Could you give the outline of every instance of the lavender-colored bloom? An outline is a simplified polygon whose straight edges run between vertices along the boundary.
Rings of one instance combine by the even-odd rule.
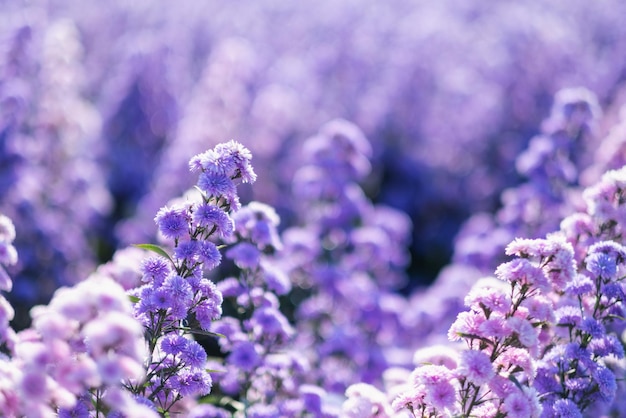
[[[616,260],[622,260],[626,259],[626,248],[622,245],[616,242],[612,241],[601,241],[590,246],[588,250],[588,254],[603,253],[615,257]]]
[[[617,271],[617,268],[615,256],[603,253],[591,253],[586,259],[586,266],[587,270],[597,277],[600,277],[604,279],[608,279],[614,277]]]
[[[592,317],[584,318],[580,326],[581,330],[589,334],[593,339],[601,338],[606,334],[606,330],[603,324],[599,321]]]
[[[624,349],[622,344],[620,340],[613,334],[607,334],[609,335],[604,335],[599,338],[594,338],[590,341],[588,346],[590,351],[596,356],[605,357],[612,355],[618,359],[624,358]]]
[[[307,384],[304,384],[299,387],[299,392],[304,404],[304,409],[314,414],[320,414],[322,409],[322,400],[327,393],[320,387]]]
[[[606,402],[612,401],[615,395],[617,388],[616,378],[614,372],[606,367],[599,367],[593,374],[593,378],[595,382],[598,386],[600,397]]]
[[[195,368],[201,368],[205,365],[207,358],[207,354],[203,347],[200,344],[193,340],[188,340],[188,341],[185,347],[180,353],[181,360],[188,366]]]
[[[160,286],[168,275],[171,273],[171,268],[169,262],[165,258],[158,256],[152,256],[143,260],[141,268],[144,278],[143,280],[147,282],[153,280],[156,286]]]
[[[413,356],[413,364],[417,366],[427,365],[425,364],[441,365],[446,367],[451,370],[456,369],[458,365],[458,358],[459,354],[458,351],[451,347],[446,345],[440,345],[438,344],[429,346],[416,350]]]
[[[511,299],[508,290],[500,287],[474,286],[470,292],[465,298],[465,305],[477,311],[482,311],[483,307],[491,312],[508,313],[511,306]]]
[[[188,217],[183,208],[179,207],[168,208],[167,206],[160,209],[155,217],[155,221],[160,232],[167,238],[175,239],[180,238],[188,234]]]
[[[183,396],[206,395],[210,393],[212,385],[212,380],[209,374],[204,371],[191,371],[187,369],[183,369],[174,378],[172,384],[173,388],[179,392]]]
[[[213,242],[209,241],[201,241],[198,245],[197,254],[206,269],[211,270],[218,266],[221,262],[222,256],[217,247]]]
[[[85,400],[79,399],[75,406],[72,408],[59,408],[58,414],[58,418],[90,418],[89,404]]]
[[[160,287],[153,291],[150,295],[150,306],[153,306],[157,309],[161,309],[166,310],[174,304],[174,296],[169,288],[165,287]]]
[[[277,230],[280,220],[274,209],[269,205],[259,202],[253,201],[233,214],[233,218],[236,231],[242,238],[250,240],[262,249],[268,248],[276,250],[282,249],[282,244],[279,236]]]
[[[481,351],[475,350],[466,350],[460,353],[459,364],[455,372],[461,377],[466,378],[477,385],[481,385],[486,384],[496,375],[491,360],[487,354]]]
[[[383,417],[392,415],[391,408],[385,394],[372,385],[364,383],[357,383],[351,385],[346,389],[345,394],[347,398],[342,405],[342,417],[350,418],[367,417],[378,415]]]
[[[583,416],[580,410],[576,404],[570,399],[558,399],[552,406],[552,410],[555,416],[563,418],[582,418]]]
[[[214,300],[206,300],[201,302],[194,308],[194,312],[199,324],[202,329],[207,331],[211,329],[213,321],[214,321],[220,318],[222,314],[221,299],[219,302]]]
[[[0,241],[0,263],[8,266],[16,264],[18,260],[18,254],[16,249],[13,245],[9,243],[4,241]]]
[[[208,203],[203,202],[196,207],[193,215],[193,219],[196,224],[202,227],[206,228],[210,231],[214,228],[219,237],[223,238],[227,238],[231,236],[234,229],[234,225],[233,221],[228,214],[216,206]]]
[[[239,280],[233,277],[229,277],[224,279],[217,283],[217,287],[224,297],[239,297],[242,293],[246,291],[245,287],[241,284]]]
[[[262,338],[265,336],[276,339],[282,340],[288,338],[294,331],[283,314],[278,310],[270,307],[266,307],[255,310],[252,317],[249,322],[250,326],[257,337]]]
[[[563,306],[555,311],[556,324],[559,325],[574,327],[578,327],[582,321],[582,317],[579,308],[572,306]]]
[[[209,172],[201,173],[198,179],[198,187],[210,196],[219,197],[225,197],[229,201],[235,197],[236,193],[236,187],[232,180],[224,174]]]
[[[506,412],[506,416],[512,418],[525,418],[533,416],[531,406],[528,398],[521,392],[517,391],[510,394],[504,399],[503,408],[504,412]]]
[[[278,295],[283,295],[288,293],[292,289],[292,285],[290,279],[286,273],[281,269],[277,266],[271,264],[265,261],[261,261],[261,267],[263,271],[265,283],[268,289],[272,291]]]
[[[610,282],[612,283],[606,283],[601,286],[601,293],[605,295],[607,298],[616,300],[623,301],[626,297],[624,290],[621,283]]]
[[[256,368],[261,361],[261,357],[259,351],[254,343],[248,341],[244,341],[234,345],[231,352],[227,358],[230,363],[245,372],[250,372]]]
[[[177,355],[186,349],[189,343],[189,340],[182,336],[177,334],[168,334],[160,341],[160,346],[164,353],[172,355]]]
[[[230,178],[240,178],[245,183],[253,183],[256,179],[256,175],[250,163],[252,156],[249,150],[239,143],[232,140],[226,143],[217,144],[214,150],[217,158],[212,161],[203,161],[203,168],[208,171],[214,170],[209,165],[217,167],[215,171],[222,171],[227,174]]]
[[[542,288],[546,288],[548,284],[542,270],[538,267],[532,264],[529,260],[523,258],[519,258],[502,264],[496,269],[495,276],[502,280],[513,283],[518,283],[521,285],[530,285]]]
[[[462,312],[458,314],[457,318],[448,331],[448,338],[452,341],[458,341],[465,335],[480,335],[480,326],[485,320],[484,316],[478,313],[469,311],[471,312]]]
[[[594,290],[594,284],[592,280],[587,276],[582,274],[578,274],[573,277],[571,282],[567,284],[566,289],[566,293],[580,296],[589,293]]]
[[[166,279],[163,284],[163,287],[171,292],[173,298],[177,301],[182,303],[186,303],[192,299],[193,293],[191,287],[187,281],[183,278],[176,274],[172,273]]]
[[[178,260],[186,260],[192,262],[194,258],[200,251],[200,244],[195,240],[189,240],[187,241],[181,241],[178,245],[174,250],[174,254]]]
[[[243,269],[252,269],[258,266],[260,261],[260,253],[256,246],[246,242],[242,242],[237,244],[226,252],[226,256],[230,258],[234,261],[237,266]]]

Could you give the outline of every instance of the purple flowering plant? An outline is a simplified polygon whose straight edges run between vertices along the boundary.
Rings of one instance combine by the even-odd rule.
[[[588,211],[572,215],[562,221],[561,230],[542,238],[517,238],[506,247],[506,254],[515,258],[496,267],[495,276],[479,280],[465,298],[466,311],[460,313],[448,331],[449,340],[462,344],[445,356],[423,355],[416,353],[417,367],[408,379],[409,383],[395,398],[392,405],[396,411],[408,410],[415,416],[559,417],[564,416],[580,417],[588,413],[619,413],[620,404],[613,401],[623,393],[624,353],[622,336],[624,316],[624,266],[626,251],[621,243],[623,200],[623,170],[606,172],[600,183],[584,191]]]
[[[222,257],[217,240],[228,240],[235,231],[230,212],[240,208],[236,187],[238,182],[255,182],[256,176],[250,162],[252,156],[246,148],[233,140],[193,157],[188,164],[191,170],[199,173],[196,190],[160,209],[155,218],[158,230],[171,252],[160,246],[145,244],[137,246],[155,252],[156,256],[145,259],[142,265],[142,285],[130,290],[136,317],[144,324],[148,350],[146,383],[127,386],[130,392],[148,399],[164,414],[175,411],[177,404],[184,397],[209,395],[213,380],[205,366],[207,354],[203,346],[188,335],[193,334],[215,335],[210,331],[212,322],[221,316],[223,297],[221,292],[212,281],[204,277],[204,273],[214,269],[221,263]]]

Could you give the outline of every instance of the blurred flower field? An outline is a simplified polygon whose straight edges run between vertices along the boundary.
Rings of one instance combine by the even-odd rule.
[[[0,415],[8,417],[584,417],[626,416],[625,308],[626,246],[626,4],[618,0],[501,2],[404,0],[291,2],[284,0],[159,2],[114,0],[93,6],[70,0],[0,2]]]

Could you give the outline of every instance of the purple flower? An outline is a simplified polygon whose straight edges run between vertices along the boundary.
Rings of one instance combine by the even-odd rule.
[[[206,228],[210,231],[213,227],[220,238],[227,238],[232,235],[234,228],[234,222],[226,212],[214,205],[203,202],[197,206],[193,215],[193,220],[200,226]]]
[[[552,405],[552,409],[554,416],[562,418],[584,418],[580,410],[576,404],[570,399],[559,399]]]
[[[482,311],[483,307],[487,309],[491,312],[497,312],[504,313],[508,312],[511,305],[510,295],[505,291],[508,290],[498,286],[487,286],[474,286],[464,300],[465,305],[473,309],[478,312]]]
[[[321,387],[305,384],[304,384],[299,387],[299,392],[304,404],[304,409],[314,414],[320,414],[322,407],[322,400],[326,393]]]
[[[176,257],[180,260],[184,260],[193,261],[193,259],[196,255],[198,253],[199,247],[198,241],[193,240],[184,241],[179,243],[177,247],[173,250]]]
[[[176,375],[173,383],[172,384],[173,388],[179,392],[183,396],[191,396],[198,395],[203,396],[210,393],[212,385],[212,380],[209,374],[204,371],[195,371],[193,372],[187,369],[183,369]]]
[[[596,356],[604,357],[612,355],[619,359],[624,358],[624,349],[622,344],[618,338],[613,334],[607,334],[609,335],[604,335],[599,338],[593,338],[590,342],[588,346],[589,350]]]
[[[592,253],[587,256],[586,260],[586,269],[590,272],[597,277],[601,277],[605,279],[611,278],[617,273],[617,268],[615,256],[603,253]]]
[[[582,320],[580,309],[573,306],[563,306],[555,311],[555,317],[556,325],[575,327],[579,326]]]
[[[503,339],[508,336],[511,335],[512,331],[511,327],[508,325],[506,320],[501,316],[496,316],[492,315],[490,318],[485,320],[479,327],[480,335],[487,338],[494,337],[498,339]]]
[[[591,337],[595,339],[600,338],[604,336],[606,332],[604,325],[599,321],[592,317],[588,317],[582,320],[581,326],[580,328],[585,332],[592,336]]]
[[[261,266],[263,269],[264,275],[264,279],[268,289],[273,292],[280,296],[286,294],[291,290],[292,286],[289,276],[281,269],[279,267],[265,261],[261,261]]]
[[[188,218],[184,208],[176,207],[169,208],[167,207],[162,207],[157,213],[155,220],[159,230],[162,234],[164,236],[171,239],[181,238],[188,233]]]
[[[260,338],[267,336],[273,338],[277,338],[281,339],[286,338],[293,334],[294,331],[283,314],[277,309],[269,307],[266,307],[255,310],[251,319],[250,320],[250,324],[255,334]]]
[[[459,376],[467,379],[477,385],[481,385],[486,384],[496,375],[490,357],[484,352],[476,350],[466,350],[461,352],[458,366],[456,372]]]
[[[210,241],[201,241],[198,246],[197,253],[199,257],[205,268],[209,270],[213,269],[218,266],[221,262],[222,256],[216,245]]]
[[[574,295],[581,296],[590,292],[593,291],[594,287],[593,281],[587,276],[582,274],[576,274],[572,279],[570,283],[568,283],[565,289],[567,293]]]
[[[186,349],[188,345],[189,340],[182,336],[177,334],[168,334],[160,341],[160,346],[164,353],[172,355],[177,355]]]
[[[533,416],[531,406],[528,398],[520,391],[516,391],[508,395],[504,400],[503,409],[507,414],[506,416],[512,418],[527,418]]]
[[[207,358],[207,355],[204,349],[200,344],[193,340],[188,340],[186,347],[180,353],[181,360],[188,366],[195,368],[202,368],[206,362]]]
[[[151,302],[151,306],[153,306],[158,309],[166,310],[173,305],[174,301],[174,297],[172,293],[169,288],[163,287],[159,287],[153,291],[150,295]]]
[[[480,335],[480,326],[485,320],[484,315],[471,311],[469,312],[462,312],[458,314],[456,319],[449,329],[448,334],[448,338],[452,341],[458,341],[466,335]]]
[[[216,153],[226,161],[230,162],[234,166],[234,170],[229,166],[226,172],[233,178],[240,178],[245,183],[253,183],[256,179],[256,175],[250,163],[252,155],[248,149],[238,142],[232,140],[226,143],[220,143],[215,148]]]
[[[171,292],[172,298],[179,302],[184,303],[191,301],[193,294],[192,289],[188,282],[183,278],[176,274],[173,273],[168,276],[164,282],[163,287]]]
[[[216,300],[206,300],[199,303],[194,309],[195,315],[202,329],[207,331],[211,329],[211,325],[213,321],[220,318],[222,314],[222,310],[221,303],[218,304]]]
[[[254,343],[247,341],[243,341],[235,345],[228,357],[228,360],[231,364],[245,372],[250,372],[256,368],[261,361],[261,357],[257,348]]]
[[[85,400],[79,399],[75,406],[71,408],[59,408],[58,414],[58,418],[90,418],[89,404]]]
[[[224,174],[206,171],[200,174],[197,184],[199,188],[210,196],[221,197],[225,197],[229,200],[235,196],[236,196],[236,187],[232,180]]]
[[[227,256],[232,259],[239,268],[244,269],[252,269],[258,266],[260,261],[260,253],[258,249],[252,244],[245,242],[241,242],[228,250],[226,253]]]
[[[156,286],[160,286],[168,275],[170,274],[171,270],[170,264],[165,258],[158,256],[152,256],[145,259],[142,263],[141,270],[144,276],[144,281],[154,281]]]
[[[527,259],[519,258],[506,263],[504,263],[497,267],[495,274],[501,280],[513,283],[519,283],[523,285],[532,285],[542,288],[547,287],[547,281],[541,269],[533,264]]]
[[[614,372],[607,368],[602,366],[597,369],[593,375],[593,377],[598,386],[600,397],[606,402],[610,402],[614,398],[617,387],[616,378]]]
[[[626,259],[626,248],[620,244],[616,242],[612,241],[601,241],[590,246],[588,250],[589,254],[603,253],[612,257],[617,260],[622,260]]]
[[[615,299],[621,301],[623,301],[626,297],[621,283],[610,282],[612,283],[607,283],[602,285],[601,289],[601,293],[605,295],[608,299]]]

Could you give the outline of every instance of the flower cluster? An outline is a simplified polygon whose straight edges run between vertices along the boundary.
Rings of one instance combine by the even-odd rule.
[[[384,205],[372,205],[357,182],[369,173],[370,146],[363,134],[356,126],[344,120],[334,120],[321,127],[318,133],[305,142],[303,163],[293,179],[294,193],[300,197],[300,226],[290,228],[284,232],[285,247],[283,262],[295,283],[297,334],[295,345],[304,353],[311,363],[310,383],[319,385],[330,392],[341,393],[351,384],[355,375],[365,382],[373,383],[391,362],[386,356],[386,350],[394,344],[402,344],[402,335],[400,298],[394,296],[392,292],[404,283],[402,271],[408,260],[406,249],[410,221],[400,213]]]
[[[157,417],[156,412],[144,404],[142,400],[134,397],[126,390],[128,386],[141,385],[145,376],[144,363],[146,352],[142,326],[133,316],[131,303],[124,289],[111,278],[100,274],[94,274],[72,288],[60,288],[54,295],[49,305],[32,308],[32,327],[19,332],[9,344],[11,357],[2,359],[0,408],[7,417],[20,416],[47,417],[77,414],[84,417],[91,410],[104,411],[121,416],[134,416]]]
[[[242,400],[236,409],[243,416],[294,416],[303,412],[303,404],[297,402],[300,396],[298,391],[307,367],[302,362],[298,353],[291,349],[291,341],[294,334],[294,329],[280,308],[279,297],[287,294],[291,289],[291,281],[276,261],[283,247],[277,229],[280,219],[272,207],[258,202],[251,202],[232,215],[235,225],[234,244],[225,253],[226,257],[233,262],[239,272],[235,277],[230,277],[218,282],[217,286],[224,296],[224,310],[238,313],[214,322],[212,330],[223,336],[218,342],[225,361],[215,367],[222,371],[214,375],[220,391],[229,398]]]
[[[155,218],[158,230],[163,240],[171,246],[171,255],[161,247],[150,245],[139,245],[158,254],[143,260],[141,269],[143,285],[129,291],[135,301],[134,312],[145,328],[148,350],[147,383],[129,387],[132,393],[145,397],[162,413],[175,411],[180,399],[210,394],[212,379],[206,368],[207,354],[203,346],[189,335],[208,333],[212,326],[212,322],[222,315],[222,294],[212,281],[204,277],[204,273],[214,269],[221,263],[222,257],[216,241],[230,239],[234,231],[234,224],[229,212],[240,207],[236,186],[238,182],[254,182],[255,174],[250,164],[251,155],[247,149],[233,140],[192,158],[189,164],[190,170],[200,172],[196,190],[159,210]]]
[[[561,230],[543,239],[517,238],[506,247],[506,254],[516,258],[497,267],[494,278],[485,278],[476,283],[464,300],[469,310],[459,314],[448,333],[450,341],[465,342],[465,349],[458,347],[445,356],[424,349],[415,354],[417,367],[401,388],[392,405],[397,411],[407,410],[416,416],[435,416],[460,413],[464,416],[553,417],[580,417],[588,413],[621,413],[622,404],[614,401],[624,389],[620,381],[625,372],[624,350],[620,335],[623,329],[624,301],[623,275],[626,250],[620,242],[623,222],[619,217],[623,204],[620,198],[622,171],[611,171],[605,175],[600,183],[586,190],[587,212],[574,214],[563,221]],[[602,211],[597,210],[602,204],[606,209]]]

